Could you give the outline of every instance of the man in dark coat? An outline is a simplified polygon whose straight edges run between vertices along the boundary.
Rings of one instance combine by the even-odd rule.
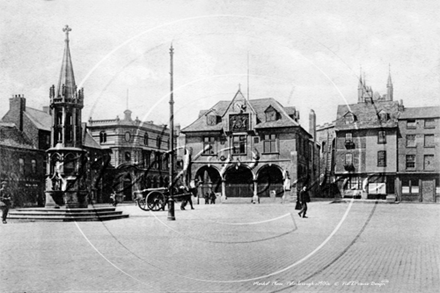
[[[3,224],[5,224],[8,222],[6,221],[9,210],[11,203],[11,198],[7,189],[7,183],[5,182],[1,182],[0,195],[0,207],[2,210],[2,220]]]
[[[306,186],[304,186],[301,190],[299,194],[299,199],[302,208],[298,214],[300,217],[307,218],[306,213],[308,208],[307,207],[307,202],[310,202],[310,198],[308,194],[308,192]]]

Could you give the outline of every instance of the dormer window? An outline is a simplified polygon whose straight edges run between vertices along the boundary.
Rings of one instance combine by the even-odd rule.
[[[381,122],[385,122],[389,120],[389,116],[388,113],[382,110],[378,113],[378,117]]]
[[[354,114],[350,112],[346,114],[345,117],[345,123],[347,124],[351,124],[355,122],[356,120],[356,118]]]
[[[266,122],[275,121],[279,119],[279,115],[277,111],[271,106],[269,106],[266,110],[265,112]]]
[[[212,126],[213,126],[219,123],[219,119],[220,120],[218,116],[217,115],[209,114],[211,115],[207,115],[206,118],[207,125]]]

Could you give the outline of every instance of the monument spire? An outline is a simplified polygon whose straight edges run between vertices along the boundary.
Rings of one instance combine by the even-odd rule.
[[[66,35],[64,52],[59,80],[57,90],[57,97],[73,98],[76,91],[76,85],[74,77],[74,74],[71,57],[69,45],[69,32],[72,30],[67,24],[63,29]]]

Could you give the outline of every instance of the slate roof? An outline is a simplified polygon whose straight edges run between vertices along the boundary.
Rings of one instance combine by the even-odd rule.
[[[257,124],[255,128],[291,127],[298,126],[300,125],[289,116],[289,113],[294,112],[295,107],[288,107],[287,111],[279,102],[272,98],[264,98],[262,99],[252,99],[247,101],[255,112],[257,117]],[[224,123],[220,122],[215,125],[207,125],[206,115],[210,114],[222,117],[226,114],[231,102],[232,101],[219,101],[214,106],[207,110],[201,110],[199,113],[199,117],[191,124],[181,130],[182,132],[215,131],[222,131]],[[265,122],[265,110],[270,106],[280,113],[281,118],[277,121]]]
[[[24,112],[24,113],[33,123],[38,129],[42,130],[51,131],[52,120],[52,116],[47,113],[43,111],[28,107],[27,106]]]
[[[363,102],[355,104],[343,105],[339,105],[337,111],[337,118],[335,122],[335,129],[338,130],[363,129],[380,128],[392,128],[397,127],[397,119],[399,114],[398,109],[398,101],[374,101],[373,103],[369,102],[367,103]],[[350,112],[356,116],[356,120],[354,123],[346,124],[345,119],[345,115]],[[385,122],[380,121],[378,113],[383,110],[389,114],[389,120]]]
[[[102,147],[96,141],[92,136],[88,129],[87,128],[87,124],[83,122],[82,124],[83,138],[83,146],[85,147],[98,149],[102,149]]]
[[[439,118],[440,116],[440,107],[436,106],[438,107],[419,107],[405,108],[403,112],[402,111],[399,117],[399,120],[405,119],[426,118]]]
[[[18,129],[14,123],[4,122],[0,122],[0,145],[7,146],[22,148],[27,149],[35,149],[30,140],[27,136]]]

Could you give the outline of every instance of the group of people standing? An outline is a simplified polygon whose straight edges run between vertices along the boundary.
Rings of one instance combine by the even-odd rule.
[[[192,196],[197,197],[198,192],[198,188],[201,183],[201,182],[197,179],[190,181],[189,188],[181,187],[184,188],[186,192],[187,191],[189,195],[182,200],[181,206],[181,210],[185,210],[186,205],[189,204],[192,210],[193,209],[194,209],[192,200]],[[210,191],[205,193],[204,200],[205,198],[205,204],[215,204],[216,202],[216,195],[211,189]]]

